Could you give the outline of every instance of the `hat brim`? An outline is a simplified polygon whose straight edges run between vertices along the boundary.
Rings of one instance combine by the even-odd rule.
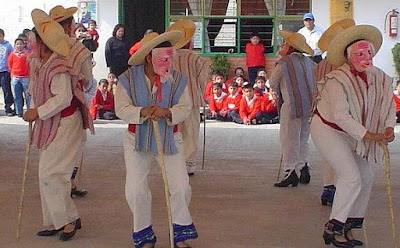
[[[195,33],[196,29],[196,27],[195,23],[191,20],[181,20],[179,21],[174,23],[165,31],[167,32],[175,30],[178,30],[182,32],[182,36],[180,39],[174,46],[175,49],[179,49],[186,45],[193,37]]]
[[[175,31],[166,32],[160,35],[155,38],[144,44],[142,44],[141,48],[137,51],[129,58],[128,63],[130,65],[139,65],[144,63],[146,55],[148,55],[151,51],[154,48],[158,45],[162,43],[167,41],[171,43],[173,46],[178,42],[182,35],[182,32],[178,30],[173,30]]]
[[[68,43],[68,37],[65,33],[63,28],[59,23],[55,21],[43,11],[39,9],[34,9],[31,13],[32,19],[35,27],[39,35],[43,42],[49,49],[58,54],[67,58],[70,54],[70,47]]]
[[[282,31],[279,31],[280,36],[291,46],[293,47],[297,50],[301,52],[306,53],[313,56],[314,52],[311,47],[307,44],[305,39],[304,36],[298,33],[293,32],[284,30],[280,30]]]
[[[76,7],[71,7],[64,10],[64,15],[62,16],[56,17],[58,18],[53,18],[55,21],[60,22],[69,18],[70,17],[72,17],[78,10],[78,8]]]
[[[350,18],[346,18],[338,21],[331,25],[322,35],[318,42],[318,48],[323,52],[327,50],[330,43],[337,34],[341,32],[350,27],[355,26],[355,22],[354,20]]]
[[[347,60],[344,54],[346,47],[351,43],[357,40],[366,40],[372,43],[375,50],[375,54],[378,52],[382,44],[382,40],[383,38],[381,33],[378,28],[370,25],[356,25],[345,30],[335,37],[330,43],[328,47],[327,52],[328,53],[327,58],[331,64],[337,67],[342,66]]]

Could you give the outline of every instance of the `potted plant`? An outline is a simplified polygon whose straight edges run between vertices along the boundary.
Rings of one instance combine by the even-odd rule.
[[[223,73],[226,79],[231,65],[226,56],[222,54],[218,54],[212,59],[211,70],[214,71],[219,71]]]

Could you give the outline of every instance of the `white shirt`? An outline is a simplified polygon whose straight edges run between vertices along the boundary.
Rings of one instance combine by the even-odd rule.
[[[301,28],[298,32],[298,33],[303,35],[305,37],[306,41],[306,42],[314,51],[314,56],[322,55],[323,52],[318,48],[318,42],[323,33],[323,31],[320,27],[316,26],[315,25],[313,30],[310,30],[306,27]],[[309,55],[307,54],[307,56],[311,56]]]

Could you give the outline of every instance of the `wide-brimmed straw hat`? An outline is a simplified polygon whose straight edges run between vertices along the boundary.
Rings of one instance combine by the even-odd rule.
[[[336,35],[348,28],[356,25],[354,20],[350,18],[346,18],[338,21],[331,25],[322,35],[318,42],[318,46],[321,51],[325,51],[327,50],[330,43]]]
[[[78,8],[76,7],[71,7],[66,9],[62,6],[61,5],[57,5],[50,10],[49,14],[51,18],[58,22],[60,22],[72,16],[77,12]]]
[[[345,56],[345,51],[348,45],[355,41],[360,40],[366,40],[372,43],[373,47],[374,45],[375,54],[378,52],[382,44],[382,35],[378,28],[370,25],[355,25],[357,26],[350,27],[340,33],[340,35],[335,36],[329,45],[327,50],[328,54],[327,58],[334,66],[338,67],[344,64],[348,60]]]
[[[191,20],[184,19],[176,22],[171,25],[166,31],[168,32],[169,31],[178,30],[182,32],[182,36],[180,39],[174,46],[175,49],[179,49],[187,44],[192,38],[196,30],[196,26],[194,22]]]
[[[147,35],[141,40],[141,46],[139,50],[137,51],[129,58],[128,63],[130,65],[139,65],[144,63],[146,55],[148,55],[151,51],[154,48],[160,44],[164,42],[170,42],[173,46],[178,42],[182,35],[182,32],[178,30],[175,30],[167,32],[160,34],[154,32]]]
[[[64,30],[60,24],[52,19],[52,18],[43,11],[39,9],[34,9],[31,13],[32,19],[36,29],[39,35],[43,42],[49,49],[58,54],[66,57],[70,55],[70,47],[68,43],[68,38],[65,33]]]
[[[312,55],[314,54],[314,52],[311,47],[307,44],[305,39],[304,36],[298,33],[290,31],[284,30],[280,30],[282,31],[279,31],[280,36],[291,46],[295,48],[296,50]]]

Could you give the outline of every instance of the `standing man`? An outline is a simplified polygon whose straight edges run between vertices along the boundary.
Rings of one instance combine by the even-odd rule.
[[[147,178],[150,171],[153,159],[157,159],[158,153],[152,121],[158,121],[161,139],[163,146],[166,174],[169,186],[175,247],[191,247],[185,242],[189,239],[195,239],[198,235],[189,211],[189,205],[191,197],[191,190],[185,164],[182,136],[178,129],[177,125],[186,119],[192,107],[187,85],[187,78],[183,76],[172,68],[174,53],[173,46],[178,42],[182,35],[180,31],[175,30],[158,35],[154,32],[148,35],[142,40],[140,49],[131,56],[128,62],[132,67],[123,73],[119,78],[115,97],[116,113],[119,118],[129,123],[124,139],[124,152],[126,168],[126,184],[125,191],[127,201],[133,214],[133,238],[136,248],[153,248],[156,242],[156,237],[152,228],[151,213],[151,193],[148,186]]]
[[[296,187],[298,183],[308,184],[310,181],[310,176],[308,164],[308,140],[310,132],[310,128],[309,119],[311,115],[312,93],[314,86],[314,74],[315,63],[308,57],[302,54],[305,53],[312,54],[313,50],[307,44],[303,36],[297,33],[281,30],[280,35],[284,38],[284,43],[279,52],[282,57],[273,70],[269,80],[271,88],[278,96],[278,104],[280,108],[280,136],[285,174],[284,178],[281,182],[273,184],[276,187],[286,187],[290,185]]]
[[[384,152],[379,142],[386,144],[394,140],[395,110],[392,88],[392,78],[373,65],[372,59],[382,44],[382,35],[377,28],[369,25],[356,25],[343,31],[332,40],[328,48],[328,61],[338,68],[325,76],[325,84],[322,90],[320,99],[317,103],[316,114],[312,120],[311,131],[314,143],[338,177],[335,196],[329,220],[325,225],[325,230],[323,237],[326,244],[332,243],[337,247],[350,247],[364,245],[361,241],[354,239],[352,229],[362,228],[364,218],[370,196],[373,180],[372,163],[383,164]]]
[[[78,80],[80,82],[76,85],[84,89],[91,87],[89,85],[93,78],[92,70],[93,66],[92,61],[92,53],[80,42],[75,37],[75,21],[73,15],[79,10],[75,7],[65,8],[60,5],[58,5],[50,10],[49,14],[51,18],[59,23],[63,28],[65,33],[70,37],[69,42],[71,53],[68,58],[71,68],[70,72],[74,80]],[[78,190],[75,181],[76,176],[79,170],[80,162],[73,169],[71,177],[71,196],[83,197],[87,194],[87,190]],[[79,160],[77,161],[82,161],[83,159],[84,146],[86,142],[87,138],[86,130],[83,130],[82,149],[80,149],[80,154],[78,154]],[[81,110],[86,112],[86,108]],[[94,133],[94,128],[91,132]]]
[[[314,62],[318,63],[322,60],[322,56],[321,56],[323,52],[318,48],[318,42],[323,33],[323,30],[319,27],[315,25],[315,21],[314,17],[312,13],[306,13],[303,17],[303,21],[304,27],[299,30],[298,33],[299,33],[305,37],[306,41],[306,42],[312,49],[314,51],[311,55],[312,57],[311,57]],[[310,56],[310,55],[306,55],[306,56]]]
[[[10,106],[14,103],[14,99],[12,94],[11,85],[10,69],[8,67],[8,58],[11,53],[12,53],[13,49],[12,45],[6,40],[4,38],[5,34],[3,29],[0,29],[0,86],[2,87],[5,106],[5,111],[7,116],[14,116],[14,112]]]
[[[190,96],[193,104],[189,117],[184,120],[179,126],[180,132],[181,130],[185,149],[186,168],[189,176],[194,175],[196,168],[196,158],[198,146],[200,123],[200,107],[204,105],[203,94],[205,86],[209,79],[210,71],[210,65],[208,64],[206,59],[192,52],[192,38],[196,29],[195,23],[191,20],[180,20],[169,27],[166,31],[179,30],[184,34],[174,47],[176,51],[173,68],[183,74],[188,78],[188,87]]]

